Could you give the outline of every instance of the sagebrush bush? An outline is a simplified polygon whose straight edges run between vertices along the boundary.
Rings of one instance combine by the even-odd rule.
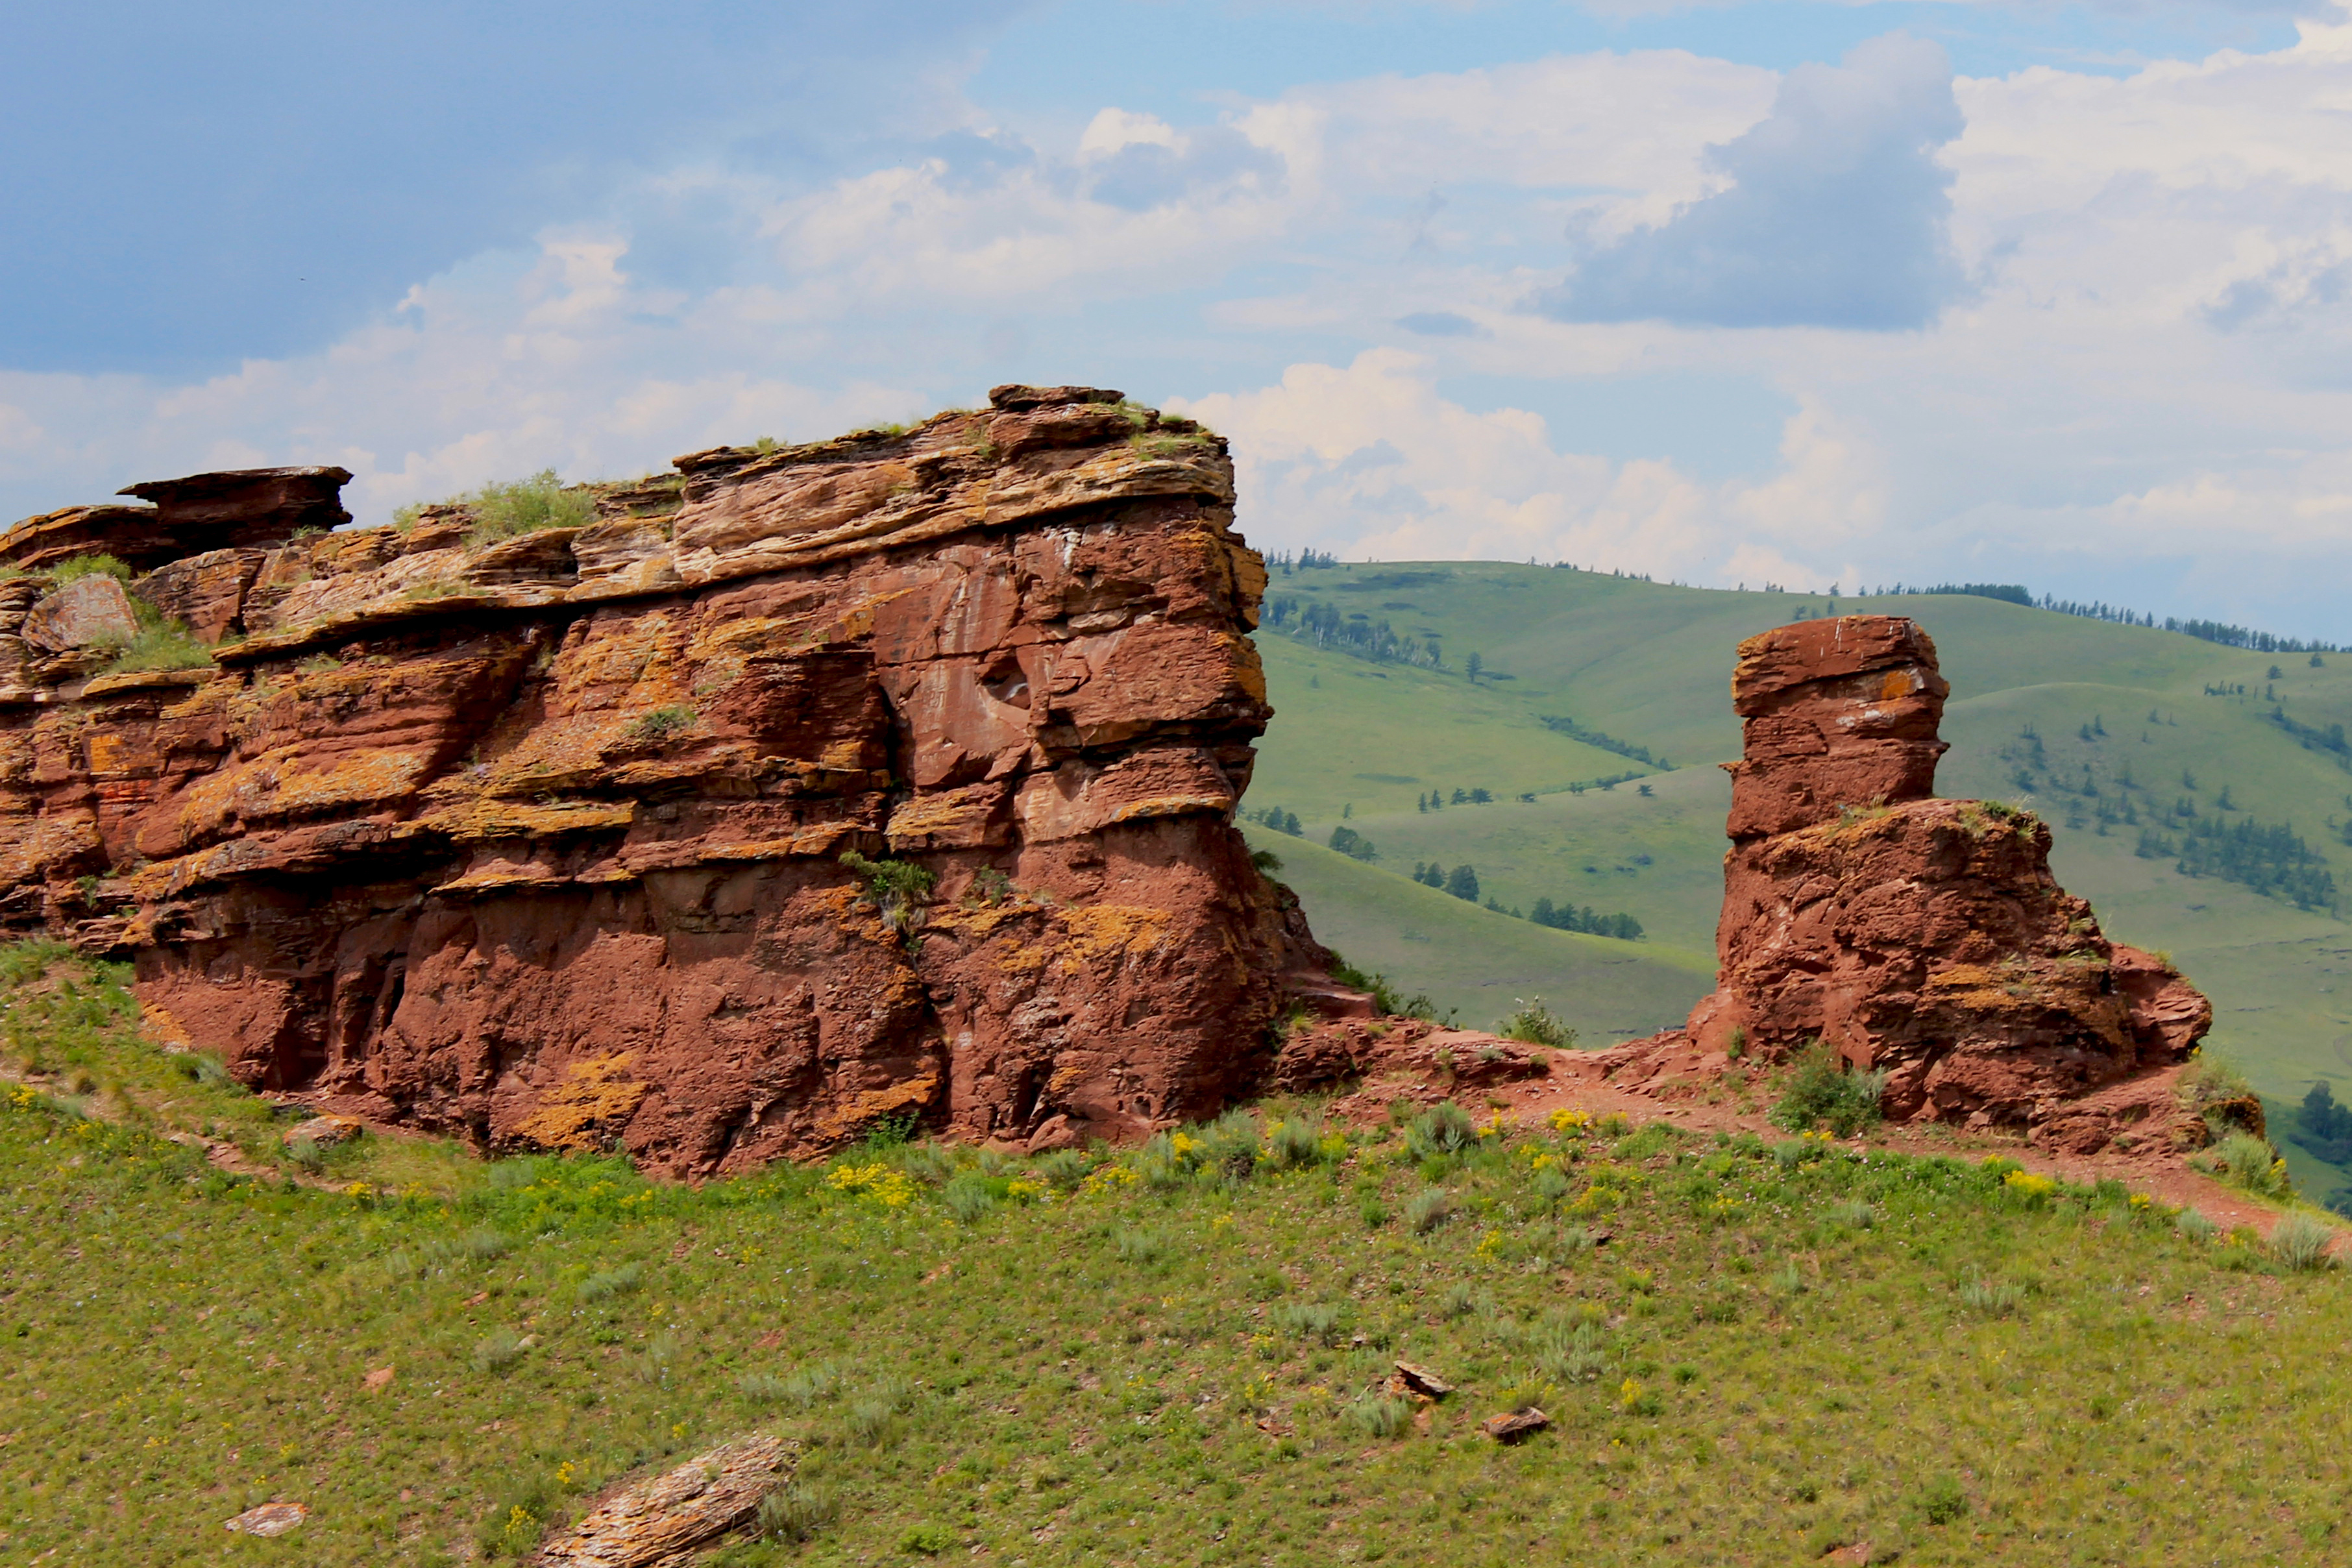
[[[1277,1331],[1290,1338],[1314,1343],[1328,1345],[1336,1340],[1341,1330],[1343,1316],[1339,1309],[1326,1303],[1296,1302],[1283,1304],[1274,1309],[1271,1320]]]
[[[1415,1117],[1407,1130],[1407,1147],[1416,1158],[1423,1159],[1458,1153],[1476,1144],[1476,1128],[1466,1111],[1449,1100]]]
[[[478,1340],[469,1355],[469,1363],[477,1373],[503,1373],[522,1360],[528,1350],[521,1337],[509,1329],[499,1329]]]
[[[2285,1215],[2274,1226],[2268,1244],[2272,1256],[2284,1267],[2294,1271],[2311,1271],[2329,1267],[2334,1262],[2327,1250],[2336,1236],[2335,1228],[2309,1215],[2298,1213]]]
[[[1979,1272],[1974,1272],[1958,1288],[1958,1298],[1965,1308],[1991,1316],[2001,1316],[2014,1312],[2022,1305],[2024,1295],[2022,1288],[2013,1283],[1990,1279]]]
[[[1296,1169],[1319,1163],[1324,1158],[1322,1128],[1310,1118],[1293,1116],[1277,1122],[1268,1133],[1268,1152],[1273,1163],[1282,1169]]]
[[[831,1489],[817,1484],[796,1482],[770,1492],[761,1500],[754,1522],[754,1533],[762,1539],[791,1543],[807,1542],[824,1531],[839,1514],[839,1502]]]
[[[1001,1202],[992,1180],[974,1173],[962,1173],[950,1179],[940,1191],[940,1201],[954,1217],[963,1224],[975,1224],[995,1211]]]
[[[1425,1234],[1436,1228],[1451,1217],[1454,1210],[1454,1195],[1444,1188],[1431,1187],[1416,1194],[1407,1204],[1405,1214],[1408,1224],[1415,1234]]]
[[[1157,1230],[1122,1227],[1113,1237],[1115,1253],[1121,1262],[1141,1268],[1156,1269],[1165,1266],[1172,1256],[1173,1247],[1169,1237]]]
[[[643,1282],[644,1269],[642,1263],[633,1262],[610,1269],[591,1273],[575,1289],[575,1298],[583,1304],[593,1304],[636,1289]]]
[[[595,521],[594,500],[589,490],[564,487],[554,468],[547,468],[522,479],[488,484],[455,500],[469,507],[475,521],[467,537],[469,543],[479,544],[546,529],[586,526]],[[417,509],[403,508],[400,514],[413,522]]]
[[[1573,1047],[1577,1032],[1549,1010],[1539,995],[1529,999],[1516,999],[1516,1009],[1498,1022],[1495,1033],[1523,1043],[1559,1048]]]
[[[1083,1150],[1068,1149],[1050,1152],[1037,1159],[1032,1165],[1033,1173],[1055,1189],[1066,1192],[1076,1187],[1093,1169],[1094,1162]]]
[[[1394,1439],[1411,1430],[1413,1420],[1413,1407],[1408,1400],[1381,1393],[1362,1395],[1349,1409],[1347,1418],[1349,1426],[1364,1436],[1381,1440]]]
[[[2231,1184],[2259,1195],[2280,1198],[2293,1196],[2293,1188],[2284,1162],[2269,1142],[2246,1131],[2233,1131],[2194,1161]]]
[[[1832,1050],[1818,1041],[1803,1052],[1785,1087],[1784,1095],[1768,1115],[1773,1124],[1796,1133],[1824,1128],[1841,1137],[1852,1137],[1878,1123],[1883,1114],[1882,1099],[1886,1080],[1885,1072],[1851,1072]]]

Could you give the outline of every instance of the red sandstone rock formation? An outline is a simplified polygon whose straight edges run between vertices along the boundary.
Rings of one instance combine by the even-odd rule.
[[[2105,938],[2087,903],[2061,890],[2049,870],[2050,831],[2032,816],[1999,805],[1931,799],[1945,686],[1929,637],[1907,618],[1853,616],[1782,626],[1742,643],[1732,693],[1744,722],[1744,760],[1735,765],[1717,989],[1692,1012],[1687,1033],[1698,1049],[1777,1059],[1818,1038],[1856,1068],[1888,1073],[1885,1104],[1890,1117],[2025,1125],[2043,1141],[2095,1149],[2131,1118],[2159,1109],[2123,1093],[2092,1105],[2083,1098],[2185,1057],[2211,1024],[2210,1005],[2165,962]]]
[[[1269,710],[1250,641],[1265,572],[1231,527],[1232,471],[1221,439],[1093,389],[1006,387],[989,409],[782,451],[722,448],[678,459],[680,476],[599,489],[597,522],[469,544],[464,507],[428,508],[413,526],[296,536],[329,513],[341,470],[271,470],[133,488],[163,504],[124,527],[138,594],[219,646],[203,668],[99,675],[110,644],[35,645],[61,600],[37,576],[0,584],[0,916],[133,957],[141,998],[245,1081],[505,1146],[621,1146],[671,1174],[707,1173],[834,1145],[897,1113],[971,1138],[1119,1132],[1210,1111],[1258,1079],[1284,974],[1322,963],[1293,901],[1256,873],[1230,819]],[[0,556],[34,566],[111,540],[72,533],[49,514],[0,536]],[[845,866],[845,850],[919,867],[915,885]]]

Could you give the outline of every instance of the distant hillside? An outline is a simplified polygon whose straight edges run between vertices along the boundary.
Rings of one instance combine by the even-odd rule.
[[[1727,695],[1736,644],[1769,626],[1827,614],[1874,611],[1912,616],[1935,637],[1952,691],[1941,792],[2018,801],[2052,823],[2057,872],[2117,937],[2168,952],[2215,1000],[2213,1047],[2237,1060],[2284,1118],[2316,1079],[2352,1098],[2352,656],[2264,653],[1974,595],[1854,598],[1678,588],[1565,569],[1444,562],[1344,565],[1277,574],[1268,597],[1293,601],[1286,624],[1258,634],[1276,710],[1245,809],[1281,808],[1318,846],[1343,822],[1379,855],[1371,861],[1297,857],[1291,879],[1325,940],[1481,1024],[1522,986],[1541,992],[1595,1041],[1675,1023],[1687,1005],[1681,977],[1711,970],[1727,785],[1714,764],[1738,755],[1738,729]],[[1475,867],[1482,898],[1528,912],[1538,899],[1637,918],[1645,939],[1566,938],[1502,915],[1444,923],[1409,914],[1447,896],[1409,879],[1427,864]],[[1441,648],[1444,668],[1360,657],[1383,623],[1394,643]],[[2305,1189],[2326,1197],[2352,1177],[2284,1139]],[[1624,980],[1594,985],[1585,943],[1625,953]],[[1486,790],[1493,803],[1450,805],[1455,790]],[[1352,642],[1328,635],[1333,625],[1368,628]],[[1646,767],[1628,751],[1672,761],[1671,772]],[[1294,842],[1253,826],[1260,846]],[[1570,786],[1632,773],[1612,788]]]

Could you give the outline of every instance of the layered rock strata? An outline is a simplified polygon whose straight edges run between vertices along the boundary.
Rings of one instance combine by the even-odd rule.
[[[484,1147],[623,1147],[670,1174],[703,1174],[835,1145],[895,1115],[974,1138],[1123,1132],[1209,1111],[1260,1077],[1286,974],[1321,965],[1294,902],[1256,872],[1230,819],[1269,710],[1251,642],[1264,568],[1232,528],[1232,469],[1220,438],[1095,389],[1003,387],[988,409],[806,447],[696,452],[662,479],[598,489],[595,522],[488,540],[465,507],[429,508],[409,527],[310,533],[325,504],[288,469],[133,488],[163,501],[123,536],[182,541],[185,554],[131,553],[131,593],[215,647],[199,668],[105,674],[115,635],[45,650],[31,630],[68,593],[36,574],[0,584],[0,912],[16,931],[53,930],[129,957],[159,1026],[223,1057],[238,1079],[343,1110],[463,1133]],[[0,537],[0,557],[39,569],[62,537],[53,513]]]
[[[2211,1024],[2210,1005],[2165,961],[2105,937],[2088,904],[2059,889],[2049,868],[2050,830],[2032,816],[1997,804],[1932,799],[1945,684],[1928,636],[1906,618],[1868,616],[1804,622],[1767,632],[1740,645],[1732,697],[1744,725],[1744,759],[1735,764],[1717,990],[1693,1010],[1686,1032],[1698,1050],[1777,1059],[1820,1039],[1854,1068],[1887,1073],[1885,1106],[1890,1117],[2027,1126],[2047,1140],[2096,1147],[2147,1106],[2084,1118],[2084,1097],[2186,1057]]]

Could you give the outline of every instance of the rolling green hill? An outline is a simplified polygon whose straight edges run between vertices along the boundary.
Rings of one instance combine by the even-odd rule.
[[[1737,642],[1770,626],[1823,614],[1878,611],[1913,616],[1934,636],[1952,691],[1939,786],[1946,795],[2011,799],[2050,821],[2061,880],[2093,901],[2111,935],[2169,952],[2216,1003],[2213,1040],[2282,1111],[2318,1078],[2352,1089],[2352,931],[2309,883],[2325,871],[2352,914],[2352,758],[2329,728],[2352,722],[2352,656],[2265,655],[1967,595],[1847,598],[1686,589],[1569,570],[1483,563],[1361,564],[1278,574],[1267,598],[1318,604],[1445,648],[1444,670],[1373,662],[1270,626],[1258,635],[1276,710],[1245,809],[1293,812],[1318,846],[1341,823],[1370,841],[1380,858],[1331,873],[1286,850],[1311,921],[1342,952],[1485,1023],[1504,996],[1539,991],[1594,1042],[1676,1023],[1687,1005],[1682,976],[1711,968],[1727,784],[1714,765],[1738,754],[1727,687]],[[1502,914],[1451,925],[1404,913],[1444,897],[1410,880],[1416,863],[1473,864],[1483,897],[1525,911],[1540,897],[1640,920],[1643,942],[1565,941]],[[2282,1139],[2300,1180],[2323,1196],[2352,1179]],[[1673,763],[1663,771],[1569,736],[1548,717]],[[2296,870],[2309,907],[2221,874],[2234,855],[2238,875],[2273,882]],[[1591,943],[1629,955],[1595,988],[1583,952]],[[1494,803],[1418,809],[1429,792],[1489,791]],[[1646,776],[1606,790],[1567,786],[1629,771]],[[1461,672],[1475,651],[1491,677],[1473,682]]]

